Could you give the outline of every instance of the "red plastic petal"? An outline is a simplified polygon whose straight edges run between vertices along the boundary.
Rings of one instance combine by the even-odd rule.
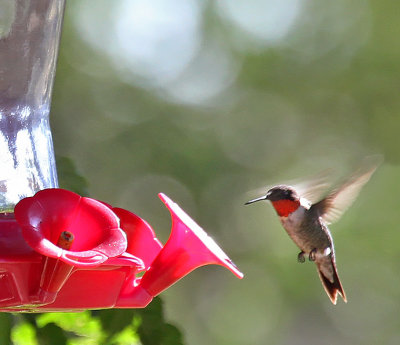
[[[150,225],[145,221],[133,213],[121,208],[113,208],[114,213],[120,218],[120,227],[126,232],[128,241],[127,252],[139,258],[144,262],[146,269],[148,268],[159,253],[163,246],[156,236]]]

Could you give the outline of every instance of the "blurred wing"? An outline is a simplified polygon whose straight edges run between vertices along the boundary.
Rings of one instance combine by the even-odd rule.
[[[300,196],[306,199],[313,204],[320,200],[322,195],[328,188],[332,183],[327,181],[332,181],[333,170],[327,169],[313,176],[306,181],[294,184],[294,187]]]
[[[379,165],[382,161],[381,156],[372,156],[365,159],[362,166],[347,180],[339,187],[331,192],[328,196],[312,206],[310,210],[318,213],[328,224],[337,221],[347,209],[354,201],[358,195],[361,189],[368,181]]]

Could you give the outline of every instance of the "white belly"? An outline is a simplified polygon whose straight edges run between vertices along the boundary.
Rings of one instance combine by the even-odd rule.
[[[296,211],[292,213],[287,217],[280,217],[280,220],[283,226],[289,235],[295,242],[298,246],[299,245],[295,239],[296,238],[298,237],[299,230],[302,224],[304,217],[306,209],[304,207],[300,206]]]
[[[292,213],[287,217],[280,217],[280,221],[288,234],[294,242],[300,249],[306,253],[308,253],[316,248],[323,251],[329,244],[329,240],[319,223],[309,222],[304,222],[307,210],[307,209],[302,206],[300,206],[296,211]]]

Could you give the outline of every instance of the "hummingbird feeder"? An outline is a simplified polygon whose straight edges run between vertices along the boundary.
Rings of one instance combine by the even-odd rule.
[[[107,308],[142,308],[148,305],[154,297],[196,268],[208,264],[223,265],[241,279],[242,274],[217,244],[175,203],[164,194],[160,193],[159,197],[171,213],[172,229],[167,243],[163,246],[148,223],[133,213],[58,187],[57,176],[49,120],[50,99],[64,8],[64,0],[19,0],[0,3],[0,12],[9,13],[9,20],[5,23],[0,22],[4,29],[0,33],[0,164],[0,312],[33,312],[72,311]]]

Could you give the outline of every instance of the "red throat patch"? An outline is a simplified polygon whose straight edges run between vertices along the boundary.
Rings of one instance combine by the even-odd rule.
[[[291,213],[297,210],[297,209],[300,205],[300,204],[299,200],[295,201],[283,199],[281,200],[275,201],[271,201],[271,202],[277,213],[280,217],[286,217]]]

